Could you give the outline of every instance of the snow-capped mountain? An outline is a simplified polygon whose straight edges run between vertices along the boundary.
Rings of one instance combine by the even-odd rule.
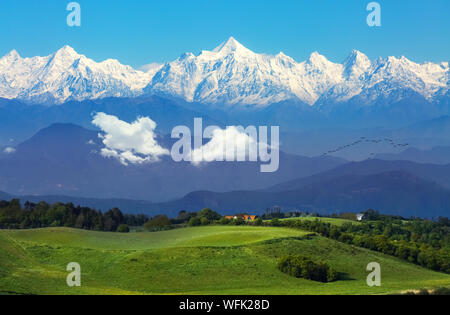
[[[291,58],[281,53],[275,56],[254,53],[239,43],[234,38],[230,39],[212,51],[203,51],[197,56],[190,53],[185,54],[176,60],[163,66],[156,74],[145,91],[152,94],[166,94],[181,97],[191,102],[212,103],[265,105],[289,99],[298,99],[311,105],[325,92],[332,86],[343,81],[342,73],[343,65],[333,63],[317,53],[313,53],[307,61],[298,63]]]
[[[34,103],[60,103],[70,100],[82,100],[109,97],[131,97],[145,94],[168,95],[184,99],[189,102],[195,102],[211,104],[246,105],[264,106],[287,100],[293,100],[320,107],[325,104],[346,102],[355,97],[361,102],[368,104],[376,103],[379,97],[396,101],[409,95],[419,95],[430,101],[448,94],[449,80],[449,62],[417,64],[405,58],[390,57],[373,61],[361,52],[354,50],[342,64],[332,62],[315,51],[307,60],[299,63],[282,53],[272,56],[253,52],[231,38],[212,51],[203,51],[199,54],[185,53],[174,61],[164,65],[150,64],[142,67],[142,72],[120,64],[116,59],[97,63],[66,46],[54,54],[46,57],[21,58],[15,50],[0,59],[0,97],[19,99]]]
[[[116,60],[111,59],[98,63],[76,52],[70,46],[65,46],[55,53],[45,57],[21,58],[15,50],[0,59],[0,97],[7,98],[15,98],[35,103],[60,103],[70,100],[82,100],[109,97],[115,97],[136,96],[142,93],[142,89],[147,85],[154,73],[135,70],[131,67],[122,65]]]

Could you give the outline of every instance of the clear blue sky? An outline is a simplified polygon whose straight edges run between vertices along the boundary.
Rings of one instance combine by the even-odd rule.
[[[148,0],[78,0],[82,9],[82,25],[79,29],[66,26],[66,6],[70,0],[0,0],[0,56],[16,48],[22,56],[47,55],[66,44],[97,61],[113,58],[136,67],[147,63],[171,61],[184,52],[197,53],[204,49],[210,50],[231,36],[254,51],[275,54],[281,51],[299,61],[306,59],[312,51],[318,51],[334,61],[342,61],[353,48],[361,50],[371,58],[390,55],[399,56],[403,55],[415,61],[448,61],[450,54],[450,0],[390,0],[378,1],[382,8],[382,27],[374,29],[366,25],[366,6],[371,0]]]

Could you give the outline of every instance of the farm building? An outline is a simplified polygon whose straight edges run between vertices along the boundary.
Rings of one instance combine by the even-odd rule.
[[[235,220],[239,218],[243,219],[245,221],[253,221],[257,219],[259,217],[255,215],[242,214],[244,215],[231,215],[225,216],[225,218],[231,220]]]

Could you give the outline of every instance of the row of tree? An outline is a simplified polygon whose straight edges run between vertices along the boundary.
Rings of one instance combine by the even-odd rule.
[[[144,228],[149,231],[158,231],[168,229],[179,226],[194,226],[209,225],[217,222],[223,219],[221,215],[214,211],[208,208],[206,208],[198,212],[194,212],[180,211],[176,218],[170,219],[165,215],[159,215],[151,218],[144,224]]]
[[[129,231],[128,226],[142,226],[149,218],[144,215],[136,215],[124,214],[117,208],[112,209],[104,213],[100,211],[87,207],[75,206],[71,203],[59,203],[49,204],[45,202],[34,203],[26,202],[23,207],[18,199],[14,199],[10,201],[0,201],[0,228],[5,229],[24,229],[50,227],[69,227],[89,230],[106,231],[116,231],[125,232]]]

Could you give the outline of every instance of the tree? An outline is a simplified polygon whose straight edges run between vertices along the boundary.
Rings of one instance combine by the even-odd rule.
[[[277,227],[282,226],[282,222],[277,218],[273,218],[270,222],[271,226]]]
[[[117,232],[122,233],[129,233],[130,231],[129,226],[125,224],[121,224],[117,229]]]
[[[161,215],[154,217],[149,220],[144,224],[144,228],[150,231],[159,230],[160,230],[170,225],[171,224],[169,218],[165,215]]]
[[[226,217],[222,217],[219,222],[221,225],[227,225],[231,223],[231,220],[227,219]]]
[[[309,258],[303,256],[297,255],[291,255],[282,257],[278,263],[279,270],[294,277],[307,279],[317,281],[323,282],[327,282],[336,281],[338,278],[338,273],[333,269],[326,264],[327,263],[319,262],[317,263]]]
[[[77,218],[76,220],[75,227],[79,229],[82,229],[84,226],[84,222],[85,218],[84,218],[83,214],[80,214]]]
[[[204,225],[205,226],[210,224],[210,221],[205,217],[201,217],[201,225]]]
[[[257,218],[255,221],[255,225],[258,226],[262,226],[264,223],[262,219],[261,218]]]
[[[204,218],[203,217],[211,221],[218,220],[222,217],[218,213],[208,208],[206,208],[202,210],[198,213],[198,215],[200,218]]]
[[[189,226],[200,226],[202,223],[200,218],[198,217],[194,217],[190,219],[189,222]]]
[[[234,219],[234,224],[237,225],[244,225],[245,223],[245,222],[243,218],[239,216],[235,221]]]

